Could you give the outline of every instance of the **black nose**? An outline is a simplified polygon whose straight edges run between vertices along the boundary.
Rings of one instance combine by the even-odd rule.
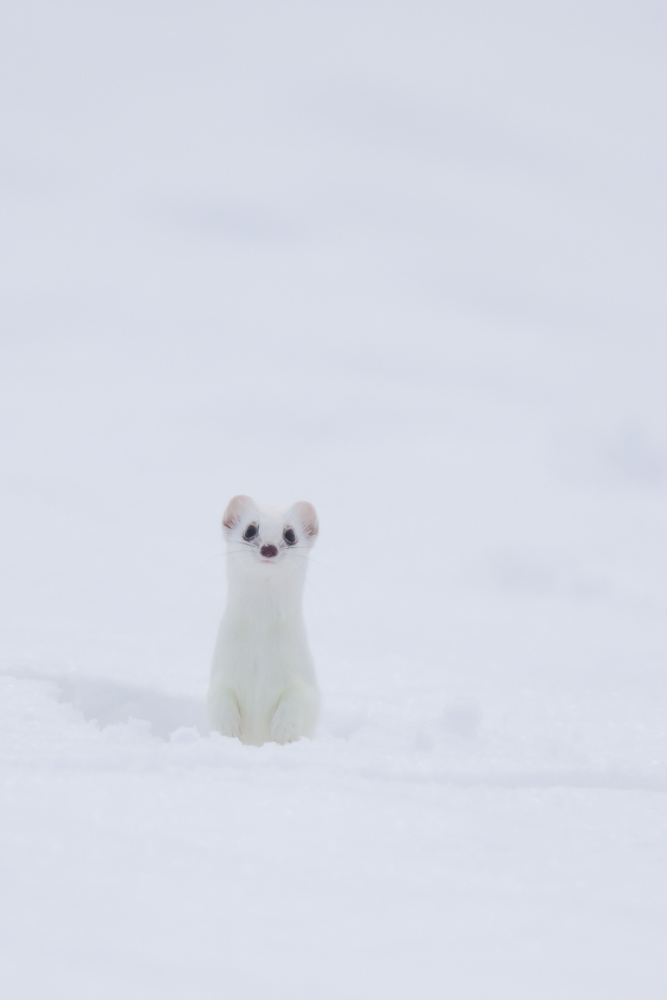
[[[274,557],[278,554],[278,550],[276,546],[272,545],[263,545],[260,550],[261,555],[268,558]]]

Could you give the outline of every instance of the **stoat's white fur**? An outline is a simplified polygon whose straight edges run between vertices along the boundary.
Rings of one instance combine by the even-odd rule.
[[[285,743],[313,734],[319,711],[319,695],[302,612],[302,599],[309,550],[317,539],[318,523],[314,506],[301,501],[286,509],[260,507],[248,496],[236,496],[230,501],[222,521],[227,543],[228,598],[221,622],[214,654],[207,704],[211,727],[224,735],[238,737],[243,743],[257,745],[270,741]],[[244,538],[250,525],[258,529],[252,539]]]

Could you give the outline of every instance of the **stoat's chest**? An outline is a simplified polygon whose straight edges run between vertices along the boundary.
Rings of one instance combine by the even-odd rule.
[[[222,620],[219,640],[226,668],[238,678],[252,683],[265,676],[267,680],[272,677],[278,682],[285,679],[308,653],[303,620],[299,608],[288,608],[273,604],[265,607],[251,605],[240,608],[232,604],[226,610]]]

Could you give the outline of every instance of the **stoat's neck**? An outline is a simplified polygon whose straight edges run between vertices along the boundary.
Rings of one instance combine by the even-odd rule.
[[[228,591],[226,611],[236,617],[269,618],[289,618],[300,617],[302,613],[302,597],[305,579],[305,573],[298,567],[287,565],[242,564],[232,556],[228,561]]]

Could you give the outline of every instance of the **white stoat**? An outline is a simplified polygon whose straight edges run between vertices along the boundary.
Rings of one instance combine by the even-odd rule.
[[[302,500],[285,509],[258,506],[249,496],[239,495],[230,500],[222,522],[227,542],[228,596],[215,647],[207,705],[211,727],[224,735],[237,737],[244,743],[258,746],[268,741],[285,743],[313,734],[319,711],[319,694],[302,614],[302,598],[309,550],[316,540],[319,525],[313,505]]]

